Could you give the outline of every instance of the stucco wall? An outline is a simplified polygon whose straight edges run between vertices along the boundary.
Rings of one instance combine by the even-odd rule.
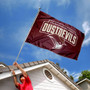
[[[37,70],[31,71],[31,75],[30,75],[32,82],[33,85],[35,90],[70,90],[70,88],[56,77],[57,76],[53,75],[54,78],[53,81],[49,81],[44,75],[43,72],[43,68],[41,68]]]
[[[15,86],[13,82],[13,78],[11,77],[12,78],[8,78],[6,79],[0,80],[0,90],[16,90]]]
[[[34,90],[70,90],[70,88],[56,77],[57,76],[53,75],[54,78],[53,81],[49,81],[44,75],[43,72],[43,68],[41,68],[28,72],[28,74],[32,82],[32,83]],[[15,86],[13,81],[13,77],[11,77],[6,79],[0,80],[0,90],[17,90]]]
[[[84,83],[78,84],[81,86],[82,90],[90,90],[90,83],[86,82],[82,82]]]

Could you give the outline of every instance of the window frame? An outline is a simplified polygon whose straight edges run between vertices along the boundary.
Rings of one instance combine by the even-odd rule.
[[[50,70],[46,69],[48,68],[43,68],[43,73],[45,77],[48,81],[53,82],[54,81],[54,77]],[[48,78],[46,74],[45,75],[45,70],[46,70],[51,74],[52,78],[53,79]]]

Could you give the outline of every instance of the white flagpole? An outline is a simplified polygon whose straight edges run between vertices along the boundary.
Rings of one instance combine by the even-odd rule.
[[[19,52],[16,58],[15,62],[17,62],[18,59],[22,49],[24,45],[25,41],[29,34],[34,24],[39,13],[41,8],[39,8],[39,10],[35,18],[30,30],[29,31],[28,35],[27,36],[22,44]]]

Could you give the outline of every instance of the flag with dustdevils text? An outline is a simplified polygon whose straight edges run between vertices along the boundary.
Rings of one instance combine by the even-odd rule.
[[[26,40],[26,42],[27,42],[42,48],[47,49],[59,55],[63,55],[62,56],[77,60],[81,47],[84,37],[84,34],[74,27],[70,25],[60,21],[41,11],[40,10],[33,25]]]

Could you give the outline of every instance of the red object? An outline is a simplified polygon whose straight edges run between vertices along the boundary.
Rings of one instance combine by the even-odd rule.
[[[33,89],[30,78],[28,77],[30,76],[26,77],[25,76],[25,80],[24,83],[18,85],[20,86],[16,87],[20,90],[33,90]]]
[[[75,59],[77,60],[81,47],[84,37],[84,34],[74,27],[68,24],[62,22],[56,19],[45,13],[41,11],[40,11],[36,19],[34,24],[33,25],[29,34],[26,40],[26,42],[27,42],[42,48],[47,49],[57,54],[70,58]]]

